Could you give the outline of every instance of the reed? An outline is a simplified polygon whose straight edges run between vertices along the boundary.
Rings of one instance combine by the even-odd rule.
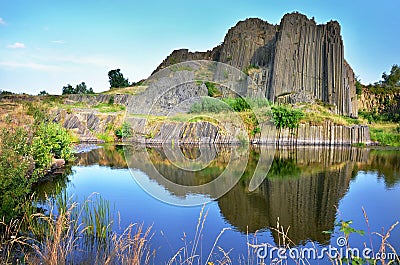
[[[150,241],[152,236],[151,227],[145,228],[144,225],[131,224],[120,234],[112,231],[113,215],[109,202],[97,194],[92,194],[80,204],[72,200],[65,192],[53,200],[48,199],[46,205],[47,213],[34,213],[28,210],[22,222],[15,222],[24,225],[31,236],[29,239],[19,237],[19,241],[24,242],[31,249],[23,255],[26,264],[104,264],[131,264],[136,265],[149,264],[155,253],[150,247]],[[0,241],[7,243],[11,250],[13,246],[5,241]],[[10,257],[16,256],[10,253]],[[16,252],[10,250],[9,253]]]
[[[227,252],[222,248],[217,245],[220,238],[229,228],[225,228],[221,230],[221,231],[215,240],[213,245],[207,256],[207,260],[203,260],[204,255],[203,254],[202,237],[203,239],[204,226],[208,215],[208,211],[209,210],[205,211],[205,206],[203,206],[200,212],[196,227],[194,236],[191,240],[187,238],[186,233],[183,233],[183,245],[166,264],[171,265],[195,265],[206,264],[206,265],[223,264],[224,265],[233,264],[229,256],[229,251]]]

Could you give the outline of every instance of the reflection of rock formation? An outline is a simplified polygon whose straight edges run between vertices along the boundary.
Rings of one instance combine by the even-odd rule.
[[[309,239],[322,243],[329,241],[329,236],[321,232],[332,229],[335,221],[336,207],[346,192],[353,174],[361,169],[378,171],[379,175],[385,178],[385,184],[389,187],[399,182],[400,176],[400,153],[395,151],[371,151],[367,149],[345,148],[285,148],[276,151],[274,162],[271,167],[268,176],[261,186],[253,192],[248,192],[248,184],[262,152],[258,149],[251,149],[249,153],[249,160],[243,176],[236,186],[218,200],[219,207],[224,218],[241,232],[252,232],[270,227],[275,227],[278,217],[282,226],[289,228],[289,236],[297,245]],[[221,173],[228,164],[232,155],[234,170],[244,163],[247,152],[239,147],[227,147],[210,145],[199,148],[174,146],[175,150],[182,151],[183,157],[173,152],[168,157],[166,151],[159,147],[129,146],[126,151],[129,159],[129,166],[140,170],[145,173],[149,179],[155,181],[175,196],[184,197],[191,194],[185,189],[175,189],[168,181],[191,187],[211,182]],[[126,167],[122,148],[112,146],[94,150],[84,154],[79,154],[78,165],[98,165],[120,167]],[[174,165],[187,158],[197,160],[200,166],[207,166],[204,170],[189,172],[178,168]],[[201,189],[195,192],[213,197],[218,191],[219,186],[213,186],[208,189]],[[155,168],[162,176],[153,174]],[[277,234],[273,235],[277,243]]]
[[[213,198],[217,198],[231,188],[239,179],[245,169],[248,150],[245,148],[235,147],[207,145],[200,147],[200,151],[192,146],[187,148],[174,147],[177,152],[171,154],[167,157],[165,149],[153,147],[145,149],[143,146],[133,146],[126,149],[126,157],[130,168],[134,169],[138,169],[146,173],[148,177],[167,189],[172,194],[179,197],[185,197],[191,194],[204,194]],[[185,159],[191,160],[190,166],[184,164]],[[176,155],[181,151],[184,155],[182,156]],[[221,190],[226,190],[221,195]],[[218,155],[214,158],[214,153]],[[205,160],[201,161],[201,157]]]
[[[323,243],[329,241],[329,235],[324,235],[321,231],[333,229],[335,219],[336,207],[348,188],[353,168],[354,162],[367,158],[367,153],[357,149],[315,149],[305,148],[294,150],[281,150],[276,153],[274,163],[278,163],[280,168],[284,167],[282,160],[287,160],[289,164],[287,172],[281,171],[281,178],[274,171],[275,167],[273,163],[267,180],[253,193],[248,193],[246,185],[242,182],[224,196],[218,200],[221,211],[227,220],[239,230],[243,232],[249,231],[251,232],[268,227],[275,227],[279,216],[280,224],[286,228],[290,227],[288,235],[294,243],[298,244],[305,240],[309,239]],[[297,163],[297,168],[291,165],[293,157]],[[293,176],[289,177],[292,169]],[[277,242],[277,235],[273,234]]]
[[[358,169],[366,171],[378,171],[378,178],[384,178],[385,185],[389,188],[395,185],[400,182],[400,152],[397,150],[390,150],[392,151],[384,150],[372,150],[369,155],[367,163],[358,164]]]
[[[71,165],[67,165],[57,174],[49,175],[46,179],[41,181],[33,186],[33,189],[35,193],[36,197],[35,199],[39,202],[44,204],[48,198],[53,198],[61,193],[67,186],[70,181],[69,176],[72,174]]]
[[[124,156],[123,146],[113,145],[108,145],[110,146],[105,146],[101,148],[97,148],[89,151],[89,152],[80,153],[76,154],[77,158],[76,165],[88,166],[93,165],[108,166],[112,168],[127,168],[127,165]]]

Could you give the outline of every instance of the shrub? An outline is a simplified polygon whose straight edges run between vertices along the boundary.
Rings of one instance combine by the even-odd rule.
[[[392,132],[385,131],[381,129],[371,128],[370,132],[371,136],[371,140],[376,141],[383,145],[393,146],[397,147],[400,146],[400,134]]]
[[[199,113],[204,112],[219,113],[224,111],[228,111],[230,109],[229,106],[220,100],[215,99],[207,97],[203,97],[200,102],[197,102],[192,105],[190,111],[192,113]]]
[[[114,103],[114,99],[115,101],[114,95],[111,95],[108,101],[109,106],[110,105],[113,105]]]
[[[273,121],[277,129],[290,128],[288,129],[292,130],[298,127],[300,120],[304,115],[304,113],[300,110],[291,108],[287,106],[281,105],[279,106],[273,106],[272,109],[272,115]]]
[[[16,217],[20,212],[20,207],[29,193],[33,179],[26,177],[33,164],[32,160],[30,158],[30,147],[28,133],[21,128],[14,129],[1,129],[0,134],[1,141],[0,142],[0,215],[8,221],[12,218]]]
[[[220,96],[221,94],[220,92],[214,83],[210,82],[205,82],[205,84],[208,90],[208,95],[209,97],[213,97]]]
[[[133,134],[132,130],[129,124],[130,123],[124,122],[121,127],[116,129],[115,132],[115,134],[118,139],[127,138],[131,137]]]
[[[43,123],[36,128],[35,136],[35,140],[39,141],[48,148],[50,154],[56,158],[60,158],[69,161],[73,158],[72,154],[72,150],[70,146],[71,144],[71,140],[70,136],[66,130],[60,124],[54,123]]]
[[[234,111],[239,112],[245,111],[251,109],[251,107],[247,101],[243,98],[241,97],[238,97],[234,98],[227,98],[222,100],[227,103]]]
[[[356,93],[357,95],[361,95],[362,93],[362,85],[361,83],[357,78],[355,84],[356,89]]]
[[[6,221],[19,216],[22,212],[21,206],[28,200],[28,196],[32,193],[32,185],[44,177],[51,165],[52,157],[62,158],[68,161],[73,160],[72,150],[70,146],[71,142],[68,132],[58,124],[48,122],[44,110],[31,104],[26,112],[31,114],[35,120],[33,126],[17,127],[8,126],[0,131],[0,214],[4,217]]]
[[[248,65],[243,71],[246,75],[250,75],[248,74],[250,73],[252,69],[259,69],[259,66],[253,65]]]

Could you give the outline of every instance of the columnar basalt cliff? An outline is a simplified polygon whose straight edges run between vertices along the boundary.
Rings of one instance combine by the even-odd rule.
[[[344,58],[344,48],[339,23],[334,20],[322,25],[317,25],[314,19],[309,19],[304,15],[297,13],[291,13],[284,16],[279,25],[273,25],[260,19],[251,18],[239,22],[228,31],[222,44],[206,52],[190,52],[186,49],[173,51],[161,64],[156,70],[157,71],[173,64],[190,60],[212,60],[229,64],[242,70],[246,70],[250,67],[256,67],[260,71],[255,71],[250,75],[256,83],[258,89],[269,99],[273,101],[282,96],[289,97],[290,102],[319,100],[336,106],[338,114],[356,117],[358,111],[353,70]]]

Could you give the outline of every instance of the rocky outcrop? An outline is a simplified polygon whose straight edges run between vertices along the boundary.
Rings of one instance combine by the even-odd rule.
[[[216,46],[213,50],[209,50],[205,52],[191,52],[187,49],[183,49],[175,50],[154,70],[152,74],[154,74],[160,70],[161,70],[168,66],[173,65],[180,62],[195,60],[208,60],[217,61],[220,56],[220,54],[221,46]]]
[[[123,118],[123,114],[117,113],[101,113],[95,110],[85,109],[74,109],[73,111],[61,110],[57,110],[52,114],[53,118],[53,122],[61,123],[63,127],[73,132],[78,138],[80,142],[102,142],[102,140],[97,137],[101,134],[109,134],[110,132],[113,134],[114,129],[121,125]]]
[[[284,129],[277,131],[272,123],[268,123],[260,124],[262,134],[259,133],[250,138],[247,138],[245,129],[235,124],[224,124],[225,130],[216,124],[205,121],[199,122],[170,122],[166,121],[153,123],[149,122],[144,118],[132,118],[127,120],[133,129],[134,134],[133,141],[142,143],[159,144],[169,142],[184,144],[210,143],[231,144],[239,144],[248,139],[253,144],[299,145],[321,145],[325,146],[334,145],[371,144],[369,130],[369,126],[356,125],[348,126],[336,125],[328,120],[322,125],[300,124],[296,131],[292,132],[288,129]]]
[[[114,104],[127,105],[128,103],[133,97],[132,95],[124,94],[117,94],[113,95],[109,94],[99,94],[95,95],[85,94],[73,94],[65,96],[64,97],[64,103],[69,104],[73,104],[78,102],[82,102],[87,104],[90,106],[94,106],[100,103],[107,103],[109,102],[112,97],[114,101]]]
[[[400,113],[400,91],[395,92],[391,93],[388,92],[384,93],[375,93],[371,92],[368,88],[363,88],[361,95],[360,94],[358,102],[359,106],[359,109],[362,111],[374,112],[379,113]]]
[[[310,98],[334,105],[338,114],[357,117],[357,100],[355,92],[354,72],[344,58],[344,51],[339,22],[331,21],[323,25],[317,25],[314,20],[298,13],[284,15],[279,25],[273,25],[260,19],[247,19],[238,23],[228,31],[222,44],[210,51],[193,53],[186,50],[175,50],[156,70],[162,69],[173,64],[190,60],[212,60],[225,63],[245,71],[252,66],[261,69],[250,75],[255,81],[258,87],[268,99],[274,101],[280,96],[288,94],[301,94],[296,99]]]

